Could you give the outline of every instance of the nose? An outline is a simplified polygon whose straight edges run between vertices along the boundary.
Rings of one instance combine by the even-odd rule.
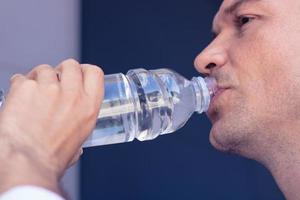
[[[197,56],[195,59],[194,64],[195,68],[201,73],[206,76],[209,76],[212,72],[215,69],[221,67],[225,65],[227,61],[227,56],[225,48],[220,47],[213,43],[210,44],[210,45],[199,54]]]

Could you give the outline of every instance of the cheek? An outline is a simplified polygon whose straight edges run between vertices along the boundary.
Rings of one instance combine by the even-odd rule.
[[[300,50],[300,32],[289,28],[289,25],[279,26],[275,24],[269,24],[257,29],[251,29],[251,35],[250,31],[245,33],[241,38],[232,40],[229,51],[229,58],[232,69],[239,82],[238,87],[238,94],[241,95],[240,101],[243,101],[244,105],[236,105],[245,108],[255,116],[261,120],[271,120],[276,121],[282,119],[283,115],[288,119],[294,118],[300,115],[300,56],[298,55]]]
[[[268,118],[275,121],[282,120],[283,114],[287,119],[291,113],[295,112],[300,105],[294,99],[299,99],[300,95],[299,79],[300,75],[299,65],[300,57],[297,55],[300,49],[299,46],[300,42],[295,41],[295,37],[291,35],[289,38],[288,34],[292,34],[291,32],[282,27],[281,29],[272,28],[272,33],[268,30],[263,29],[259,32],[253,35],[252,39],[249,41],[248,50],[246,50],[249,56],[249,68],[248,77],[250,77],[248,81],[255,80],[256,82],[253,86],[252,91],[258,95],[253,95],[253,101],[256,101],[260,110],[263,111],[264,118]]]
[[[240,88],[239,92],[240,96],[240,103],[244,103],[243,108],[249,112],[258,120],[263,124],[281,123],[282,119],[293,120],[298,116],[300,116],[300,101],[298,102],[300,98],[300,84],[295,82],[291,75],[283,70],[282,70],[281,66],[276,65],[276,62],[273,62],[275,58],[269,60],[267,59],[261,62],[262,66],[256,65],[254,60],[253,63],[252,70],[241,70],[239,75],[240,84]]]
[[[279,82],[279,76],[282,76],[282,68],[278,66],[278,55],[270,53],[270,49],[272,49],[272,45],[263,38],[265,37],[257,38],[259,37],[254,37],[246,41],[241,41],[238,46],[240,47],[235,49],[235,50],[231,52],[232,58],[232,65],[235,69],[239,82],[239,92],[241,101],[243,101],[244,105],[239,105],[246,110],[251,113],[258,118],[260,115],[270,112],[267,110],[274,106],[278,106],[280,102],[275,102],[274,95],[277,96],[278,90],[274,88],[276,88]]]

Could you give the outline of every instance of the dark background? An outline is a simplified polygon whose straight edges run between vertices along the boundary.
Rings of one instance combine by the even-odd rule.
[[[96,147],[86,149],[81,164],[81,199],[86,200],[104,199],[109,200],[129,199],[154,200],[164,199],[166,200],[201,199],[218,200],[222,199],[239,200],[248,200],[284,199],[271,176],[265,168],[253,161],[235,156],[222,154],[213,149],[208,140],[210,124],[205,115],[194,114],[186,126],[175,133],[160,137],[152,141],[144,142],[135,141],[130,143]],[[216,0],[160,0],[145,1],[137,0],[82,0],[82,62],[100,65],[107,74],[121,72],[126,73],[129,69],[141,67],[148,69],[166,67],[171,68],[188,78],[198,75],[193,67],[194,57],[211,41],[211,21],[221,2]]]

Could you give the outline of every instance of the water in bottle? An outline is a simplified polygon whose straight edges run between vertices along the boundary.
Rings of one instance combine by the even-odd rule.
[[[190,81],[186,79],[177,73],[169,69],[146,70],[144,69],[135,69],[130,71],[125,75],[120,73],[105,76],[105,94],[96,124],[95,128],[90,136],[84,144],[84,147],[126,142],[131,141],[136,138],[141,141],[153,139],[160,135],[171,133],[181,128],[195,111],[201,113],[207,110],[212,96],[216,87],[215,80],[212,78],[195,77]]]

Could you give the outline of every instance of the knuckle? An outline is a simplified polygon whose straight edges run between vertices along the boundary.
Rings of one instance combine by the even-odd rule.
[[[96,65],[88,65],[84,68],[88,71],[92,71],[90,72],[96,73],[100,76],[104,76],[104,73],[102,69]]]
[[[42,65],[38,65],[38,66],[34,68],[37,70],[42,70],[52,68],[50,65],[46,64],[40,64]]]
[[[93,66],[95,70],[95,74],[96,72],[99,77],[103,77],[104,76],[104,72],[103,72],[102,68],[101,68],[97,66]]]
[[[61,64],[62,67],[77,66],[79,66],[79,63],[74,59],[71,58],[64,60]]]
[[[21,80],[22,80],[23,75],[21,74],[15,74],[11,76],[10,80],[11,84],[15,83]]]
[[[48,71],[53,71],[54,70],[51,66],[46,64],[41,64],[43,65],[40,65],[33,69],[37,74],[42,73]]]
[[[36,73],[38,74],[50,72],[54,71],[54,69],[49,65],[41,65],[36,68]]]

